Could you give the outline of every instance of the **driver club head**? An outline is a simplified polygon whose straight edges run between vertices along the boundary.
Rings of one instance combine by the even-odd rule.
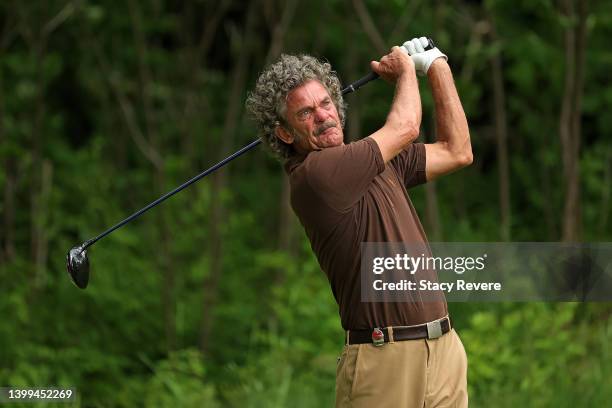
[[[66,265],[68,273],[69,273],[74,284],[81,289],[85,289],[87,287],[89,279],[89,263],[87,255],[87,251],[82,245],[74,247],[68,252]]]

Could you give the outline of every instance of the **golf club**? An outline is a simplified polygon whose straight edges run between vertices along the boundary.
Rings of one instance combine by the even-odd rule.
[[[165,194],[112,227],[93,238],[86,241],[80,245],[72,248],[68,253],[66,259],[66,264],[67,270],[74,284],[83,290],[87,287],[89,279],[89,261],[87,253],[87,249],[99,240],[103,238],[124,225],[135,219],[147,211],[194,183],[250,150],[261,143],[261,139],[256,139],[226,158],[194,177],[173,190]],[[378,74],[371,72],[371,73],[350,84],[341,91],[343,95],[354,92],[362,86],[371,81],[378,78]],[[428,45],[424,48],[427,50],[434,48],[435,44],[431,38],[428,38]]]

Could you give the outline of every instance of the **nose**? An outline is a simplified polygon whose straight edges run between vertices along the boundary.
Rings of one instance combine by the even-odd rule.
[[[329,112],[321,107],[317,107],[314,112],[315,116],[315,121],[318,122],[323,122],[328,119],[329,113]]]

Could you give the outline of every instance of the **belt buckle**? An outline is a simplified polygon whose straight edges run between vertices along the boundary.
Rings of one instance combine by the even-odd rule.
[[[374,346],[379,347],[384,345],[384,334],[381,329],[377,327],[373,330],[372,335],[372,342]]]
[[[437,320],[430,322],[426,323],[427,327],[428,339],[435,339],[441,337],[443,333],[442,334],[441,320]]]

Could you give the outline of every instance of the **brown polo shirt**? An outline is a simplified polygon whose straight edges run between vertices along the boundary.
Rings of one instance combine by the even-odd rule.
[[[426,242],[426,235],[408,195],[407,189],[425,182],[425,146],[421,143],[413,143],[386,165],[376,141],[368,137],[359,141],[344,145],[311,152],[306,156],[293,158],[286,164],[291,186],[291,205],[304,228],[321,267],[327,276],[339,308],[342,325],[345,330],[367,329],[375,327],[396,326],[418,324],[437,319],[447,314],[446,301],[374,302],[361,302],[360,271],[361,264],[360,247],[361,242],[396,242],[417,243]]]

